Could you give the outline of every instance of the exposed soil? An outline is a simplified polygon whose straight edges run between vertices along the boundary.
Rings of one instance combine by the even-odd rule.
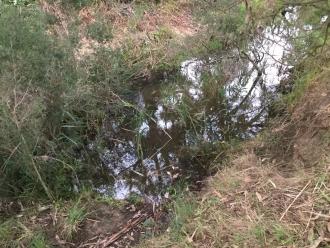
[[[120,209],[116,208],[111,208],[106,204],[96,204],[95,206],[91,206],[91,213],[81,226],[81,230],[77,233],[76,242],[81,247],[101,247],[107,242],[108,242],[110,247],[126,247],[131,246],[139,240],[141,229],[137,224],[132,224],[132,220],[140,220],[135,223],[142,223],[152,215],[152,210],[146,206],[139,206],[137,210],[135,206],[127,206]],[[126,227],[124,232],[118,236],[118,240],[111,242],[108,241],[111,236],[119,232]]]
[[[158,210],[154,212],[151,206],[149,206],[142,204],[140,206],[128,205],[121,208],[116,207],[112,208],[105,204],[97,204],[90,209],[91,213],[82,224],[81,228],[75,237],[74,242],[74,247],[131,247],[138,243],[141,237],[147,237],[148,235],[163,232],[168,225],[169,217],[165,212]],[[153,225],[148,225],[149,222]]]
[[[127,204],[121,207],[116,206],[112,206],[106,203],[98,202],[88,203],[86,209],[88,213],[83,222],[79,224],[78,229],[71,239],[66,238],[64,231],[65,220],[67,216],[63,211],[59,211],[55,206],[48,206],[41,210],[36,214],[30,213],[26,215],[23,211],[21,216],[25,219],[24,224],[35,231],[43,230],[47,237],[50,243],[54,247],[131,247],[140,240],[141,236],[145,237],[152,234],[163,232],[167,225],[169,218],[165,212],[161,211],[153,211],[152,207],[141,203],[136,205]],[[149,222],[158,224],[149,226],[144,224]]]

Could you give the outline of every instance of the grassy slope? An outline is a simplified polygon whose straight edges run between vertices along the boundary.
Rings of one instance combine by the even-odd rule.
[[[225,164],[225,168],[209,179],[207,188],[201,193],[193,196],[180,198],[173,206],[173,210],[175,217],[171,226],[166,234],[147,241],[140,247],[322,247],[329,247],[330,235],[330,166],[330,81],[329,62],[321,64],[315,64],[311,67],[318,68],[316,73],[311,76],[300,85],[296,85],[296,90],[284,99],[287,111],[280,117],[276,118],[266,130],[254,140],[246,142],[233,150],[229,160]]]

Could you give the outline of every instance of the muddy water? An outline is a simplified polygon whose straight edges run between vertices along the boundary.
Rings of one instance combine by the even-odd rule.
[[[169,186],[179,179],[189,180],[195,182],[206,176],[209,172],[210,159],[222,158],[216,155],[221,153],[221,145],[232,139],[245,139],[253,136],[260,131],[267,118],[268,108],[276,96],[277,88],[283,78],[287,77],[287,72],[290,66],[284,62],[286,54],[290,53],[290,47],[283,36],[289,34],[280,28],[268,28],[259,32],[258,37],[249,44],[248,53],[243,53],[237,50],[206,58],[193,58],[182,62],[181,67],[175,75],[164,75],[161,79],[142,83],[136,86],[130,102],[133,106],[134,114],[125,121],[120,122],[114,118],[109,117],[103,128],[102,146],[98,148],[100,164],[105,180],[98,178],[92,182],[98,192],[110,195],[117,199],[124,199],[135,193],[143,196],[148,200],[157,202],[165,195]],[[89,144],[89,149],[93,149],[94,144]]]

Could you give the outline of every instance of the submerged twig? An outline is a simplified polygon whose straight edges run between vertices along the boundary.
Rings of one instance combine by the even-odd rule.
[[[248,92],[242,100],[237,106],[236,108],[232,110],[230,114],[235,114],[241,107],[244,103],[250,96],[257,84],[260,80],[263,74],[261,69],[259,67],[257,63],[261,60],[258,59],[257,61],[252,60],[247,54],[243,52],[243,55],[252,63],[253,67],[253,69],[257,70],[257,75],[253,82],[251,87],[250,88]]]

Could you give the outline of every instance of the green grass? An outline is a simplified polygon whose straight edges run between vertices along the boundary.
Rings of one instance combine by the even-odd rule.
[[[65,7],[68,8],[80,9],[86,7],[95,5],[96,6],[99,2],[100,4],[100,0],[61,0],[61,4]]]
[[[34,235],[29,245],[29,247],[34,248],[44,248],[51,247],[48,244],[48,243],[44,235],[39,233],[38,233]]]
[[[125,203],[122,201],[117,200],[110,196],[106,196],[102,195],[103,196],[98,195],[95,200],[95,201],[103,203],[105,203],[110,206],[117,208],[119,208],[123,206],[124,206]]]
[[[257,224],[252,230],[252,232],[255,237],[260,243],[261,244],[265,244],[266,242],[267,229],[261,224]]]
[[[164,26],[163,26],[158,29],[158,30],[153,33],[153,36],[156,42],[160,42],[165,40],[169,40],[173,38],[173,34],[171,30],[168,27]]]
[[[80,199],[72,206],[67,209],[67,215],[64,220],[62,232],[63,237],[67,240],[72,240],[73,236],[79,229],[80,224],[81,224],[88,214],[85,208],[81,203]]]
[[[291,245],[295,243],[294,237],[291,233],[287,228],[280,224],[274,224],[273,227],[272,234],[275,239],[279,244],[284,245]]]
[[[285,101],[287,105],[292,106],[294,106],[301,98],[305,92],[309,85],[312,81],[311,79],[315,78],[315,76],[317,73],[317,71],[311,71],[309,70],[305,75],[295,76],[299,79],[295,80],[293,91],[288,95],[286,97],[285,95],[283,100]]]
[[[188,184],[184,180],[180,180],[174,185],[170,186],[167,190],[169,194],[172,201],[165,205],[164,208],[169,210],[169,215],[171,216],[171,220],[169,226],[167,230],[167,234],[169,234],[169,239],[167,244],[172,243],[180,242],[186,243],[187,234],[190,230],[186,228],[188,223],[190,222],[193,217],[198,215],[198,203],[194,200],[194,195],[187,191]],[[144,224],[147,226],[152,225],[155,223],[149,221]]]
[[[9,247],[14,246],[15,242],[14,233],[14,224],[15,224],[12,220],[8,220],[3,222],[0,224],[0,246],[3,247]]]
[[[135,193],[131,193],[127,199],[126,200],[127,202],[131,204],[136,205],[144,203],[144,199],[139,195]]]
[[[44,248],[49,247],[48,242],[44,234],[40,231],[36,231],[32,230],[32,226],[27,226],[23,224],[24,220],[16,220],[14,217],[0,224],[0,246],[5,248],[14,247],[22,247],[20,246],[35,248]]]
[[[180,231],[184,223],[188,218],[192,216],[196,207],[195,204],[189,201],[182,198],[180,198],[176,200],[174,207],[175,218],[172,224],[173,229],[179,231]]]

